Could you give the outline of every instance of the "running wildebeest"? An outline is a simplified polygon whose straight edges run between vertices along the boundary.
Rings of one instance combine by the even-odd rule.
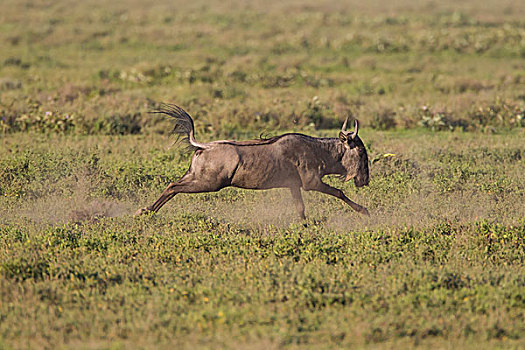
[[[155,113],[165,114],[175,119],[174,133],[182,135],[190,148],[195,151],[189,169],[181,179],[168,185],[156,202],[150,206],[138,210],[135,215],[157,212],[165,203],[179,193],[192,193],[213,192],[229,186],[247,189],[289,188],[300,218],[306,220],[301,190],[321,192],[341,199],[357,212],[368,215],[367,209],[349,200],[341,190],[326,184],[322,181],[323,176],[331,174],[341,175],[345,182],[353,178],[357,187],[368,185],[369,181],[368,157],[364,144],[358,136],[358,124],[356,120],[354,132],[346,132],[347,117],[337,138],[317,138],[297,133],[290,133],[266,139],[243,141],[224,140],[205,143],[197,142],[194,136],[194,124],[192,118],[181,108],[175,105],[163,104]]]

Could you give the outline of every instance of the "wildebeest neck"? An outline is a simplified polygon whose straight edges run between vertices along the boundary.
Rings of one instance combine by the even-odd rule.
[[[336,138],[318,138],[316,139],[318,146],[319,158],[324,160],[324,168],[323,175],[333,174],[344,175],[346,174],[346,170],[344,168],[341,164],[341,160],[344,154],[345,150],[344,145]]]

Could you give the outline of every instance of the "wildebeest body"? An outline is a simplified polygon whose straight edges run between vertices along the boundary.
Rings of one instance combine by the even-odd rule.
[[[179,181],[170,184],[157,201],[152,206],[138,210],[136,215],[157,211],[169,200],[178,193],[196,193],[217,191],[225,187],[231,186],[248,189],[289,188],[300,217],[305,219],[301,190],[315,190],[338,197],[360,213],[368,214],[366,209],[351,201],[341,191],[322,182],[323,176],[333,174],[344,176],[346,181],[353,178],[356,186],[368,185],[368,160],[365,147],[357,135],[357,123],[355,133],[345,132],[346,122],[338,138],[318,138],[296,133],[286,134],[268,139],[245,141],[232,141],[226,140],[207,143],[200,143],[195,140],[193,122],[190,116],[178,106],[166,106],[158,112],[173,116],[177,121],[175,132],[187,136],[188,144],[195,150],[190,167],[186,173]]]
[[[330,173],[341,173],[345,170],[335,164],[326,164],[325,157],[326,150],[319,148],[319,141],[306,136],[298,134],[286,134],[271,142],[261,143],[251,145],[231,143],[222,143],[212,144],[211,149],[197,151],[191,164],[195,163],[195,168],[204,167],[214,169],[224,169],[228,178],[225,183],[232,186],[250,189],[264,189],[296,186],[307,187],[311,177],[318,178]],[[330,146],[326,141],[323,146]]]

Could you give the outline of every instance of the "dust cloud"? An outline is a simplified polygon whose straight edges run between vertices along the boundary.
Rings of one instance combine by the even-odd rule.
[[[487,220],[507,224],[514,224],[517,218],[525,218],[525,210],[518,195],[508,193],[503,196],[478,192],[435,193],[430,190],[411,193],[395,202],[375,203],[368,198],[366,193],[353,194],[347,193],[350,199],[369,208],[370,217],[361,216],[338,199],[319,193],[302,191],[309,225],[323,225],[337,232],[347,232],[411,226],[417,228],[431,225],[445,221],[459,223]],[[228,188],[216,193],[194,194],[179,194],[166,204],[157,215],[176,217],[181,214],[196,214],[254,229],[269,225],[282,228],[304,224],[298,217],[289,189],[279,189],[253,191]],[[131,216],[138,208],[152,204],[161,192],[153,191],[133,201],[119,200],[108,198],[96,198],[90,195],[93,188],[89,178],[81,178],[72,187],[68,195],[58,194],[19,202],[16,207],[4,208],[0,213],[0,221],[5,222],[29,221],[41,224],[87,223],[99,221],[101,218]],[[63,183],[56,187],[65,187]]]
[[[50,224],[52,225],[70,223],[83,223],[94,222],[104,217],[116,217],[127,215],[135,205],[129,202],[107,198],[96,198],[91,195],[93,191],[94,184],[88,175],[75,176],[74,181],[70,178],[49,185],[49,189],[50,195],[40,196],[33,198],[20,199],[19,203],[7,205],[0,213],[0,222],[10,223],[19,222],[31,222],[37,224]]]
[[[467,192],[442,194],[434,192],[422,191],[410,194],[396,202],[383,204],[369,203],[365,193],[353,198],[349,192],[349,197],[356,202],[368,207],[371,215],[367,217],[357,213],[338,199],[315,192],[303,192],[308,224],[323,225],[338,232],[358,231],[411,226],[417,228],[436,224],[444,221],[462,223],[485,220],[507,224],[515,224],[516,218],[525,217],[525,209],[519,204],[520,200],[511,194],[496,196],[492,194]],[[196,213],[225,222],[233,223],[248,227],[258,227],[268,225],[283,227],[304,223],[298,217],[289,191],[285,189],[275,189],[262,191],[240,191],[240,196],[248,194],[245,198],[235,199],[235,192],[223,196],[215,194],[178,194],[159,211],[158,215],[176,216],[181,213]],[[226,193],[231,189],[223,189]]]

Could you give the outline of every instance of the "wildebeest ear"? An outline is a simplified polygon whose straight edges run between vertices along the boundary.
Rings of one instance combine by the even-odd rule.
[[[342,143],[346,143],[348,138],[346,134],[345,133],[341,131],[339,134],[339,138]]]

